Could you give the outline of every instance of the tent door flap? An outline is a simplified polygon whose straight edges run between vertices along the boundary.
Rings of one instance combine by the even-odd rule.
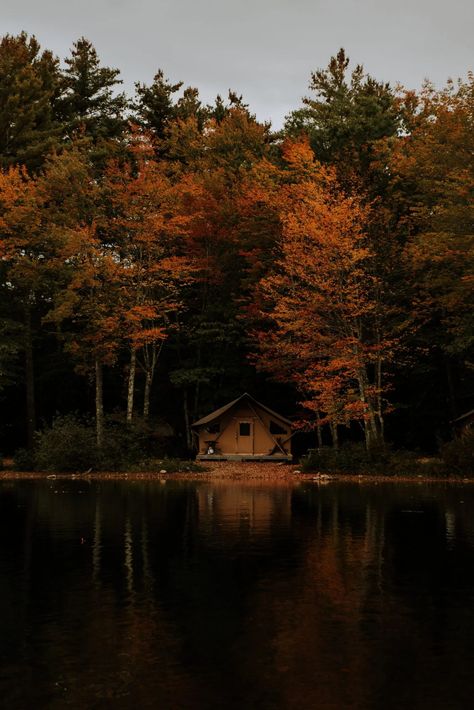
[[[254,424],[252,420],[248,419],[239,419],[236,423],[236,454],[254,454]]]

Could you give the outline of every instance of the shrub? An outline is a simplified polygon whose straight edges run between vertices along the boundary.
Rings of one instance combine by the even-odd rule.
[[[107,418],[104,434],[104,445],[99,449],[96,444],[95,424],[89,420],[72,415],[55,417],[51,426],[36,434],[34,454],[25,450],[19,450],[15,458],[16,470],[35,470],[55,472],[116,471],[155,471],[163,470],[167,472],[186,471],[201,471],[206,470],[194,462],[163,457],[162,443],[155,435],[151,426],[140,420],[128,425],[122,416],[116,415]]]
[[[148,422],[138,419],[128,424],[121,414],[109,416],[106,421],[104,444],[100,452],[99,467],[103,470],[129,470],[135,466],[151,458],[163,456],[162,442],[154,436],[152,427]]]
[[[34,455],[34,462],[35,468],[42,471],[61,472],[83,472],[97,467],[100,460],[99,452],[96,444],[94,428],[92,424],[73,415],[66,415],[55,418],[51,426],[36,434],[36,443]]]
[[[15,471],[24,472],[30,472],[35,470],[35,460],[33,452],[24,448],[20,448],[15,451],[13,458],[13,467]]]
[[[418,475],[431,476],[446,475],[442,460],[420,457],[419,452],[400,450],[393,451],[389,445],[381,444],[368,452],[363,444],[350,442],[345,444],[337,451],[329,447],[324,447],[319,450],[311,450],[307,456],[303,458],[301,467],[304,472],[310,472],[317,471],[333,473],[368,474],[390,476],[413,476]]]
[[[331,447],[323,447],[318,450],[311,450],[308,454],[302,461],[302,470],[305,472],[316,471],[354,473],[368,473],[369,469],[373,469],[375,458],[374,454],[369,456],[363,443],[352,443],[350,442],[343,445],[337,450]],[[382,451],[378,451],[379,457],[382,458]]]
[[[474,476],[474,429],[468,429],[459,437],[441,446],[440,450],[440,454],[447,472],[457,475]]]
[[[114,417],[107,418],[104,434],[104,445],[99,449],[96,443],[96,435],[94,423],[73,415],[68,415],[55,418],[51,427],[37,433],[34,460],[36,468],[43,471],[64,472],[79,472],[91,469],[108,471],[126,470],[147,457],[148,441],[150,430],[141,424],[127,425],[122,418]]]

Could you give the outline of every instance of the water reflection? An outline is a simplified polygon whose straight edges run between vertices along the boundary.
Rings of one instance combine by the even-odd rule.
[[[96,483],[48,481],[0,483],[0,689],[7,708],[45,707],[50,708],[320,708],[469,708],[474,689],[471,668],[474,658],[474,492],[469,488],[418,485],[257,485],[250,483]]]

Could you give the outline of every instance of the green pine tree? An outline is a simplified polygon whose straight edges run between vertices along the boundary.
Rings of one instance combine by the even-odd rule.
[[[0,163],[2,167],[17,163],[25,164],[30,170],[37,170],[42,164],[45,158],[57,141],[60,131],[60,126],[55,116],[55,106],[58,95],[60,78],[57,58],[48,50],[42,51],[35,37],[23,32],[17,36],[5,35],[0,42]]]
[[[58,114],[66,126],[67,134],[71,137],[76,131],[82,131],[96,143],[105,140],[121,138],[126,125],[125,113],[127,108],[127,100],[125,94],[115,92],[116,87],[123,82],[119,79],[120,70],[101,66],[100,60],[94,47],[90,41],[82,37],[73,46],[70,57],[65,60],[66,66],[62,76],[62,93],[58,106]]]
[[[139,83],[135,84],[136,92],[135,99],[132,105],[134,112],[135,121],[144,128],[151,131],[157,139],[163,139],[170,121],[176,118],[177,114],[174,96],[183,86],[183,82],[171,83],[165,77],[163,72],[160,68],[154,77],[153,82],[150,86]]]
[[[337,55],[331,58],[327,69],[319,69],[311,74],[310,89],[314,95],[303,98],[303,107],[291,112],[286,120],[285,131],[287,135],[294,136],[303,132],[309,135],[312,147],[319,161],[336,165],[340,178],[346,181],[356,176],[373,192],[379,193],[386,185],[379,186],[383,173],[375,158],[374,148],[379,140],[398,134],[401,124],[401,117],[395,95],[389,84],[380,82],[366,74],[362,65],[358,65],[349,73],[349,59],[342,48]]]

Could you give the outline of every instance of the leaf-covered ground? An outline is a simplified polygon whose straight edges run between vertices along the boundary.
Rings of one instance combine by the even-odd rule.
[[[474,479],[454,477],[450,478],[433,478],[429,476],[392,476],[349,474],[342,475],[338,474],[329,475],[325,473],[301,473],[299,465],[267,462],[238,462],[225,461],[221,462],[205,462],[205,472],[190,472],[166,473],[159,470],[144,472],[93,472],[70,474],[50,474],[38,472],[16,472],[10,469],[0,471],[0,480],[17,479],[54,479],[123,480],[135,481],[140,480],[155,480],[163,482],[175,480],[203,481],[219,483],[235,481],[241,484],[248,482],[252,484],[289,485],[300,482],[311,482],[322,486],[332,481],[376,484],[381,483],[426,482],[459,484],[474,483]]]

